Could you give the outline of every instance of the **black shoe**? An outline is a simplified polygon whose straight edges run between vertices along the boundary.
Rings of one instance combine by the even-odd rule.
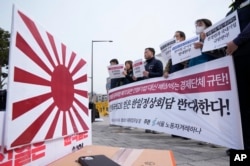
[[[147,130],[146,128],[145,133],[152,133],[152,131],[148,129]]]
[[[160,134],[160,132],[154,131],[151,132],[154,134]]]
[[[184,137],[181,138],[185,140],[190,140],[190,138]]]
[[[196,144],[201,145],[208,145],[210,143],[204,142],[199,142]]]
[[[235,149],[227,149],[226,152],[227,155],[230,156],[230,153]]]

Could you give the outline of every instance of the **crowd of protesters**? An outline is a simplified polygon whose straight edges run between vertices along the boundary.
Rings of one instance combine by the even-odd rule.
[[[239,21],[240,27],[240,34],[233,40],[227,43],[225,48],[203,53],[201,55],[184,62],[173,65],[171,58],[167,63],[163,71],[163,65],[161,61],[155,58],[155,52],[154,48],[149,47],[144,50],[145,66],[145,70],[143,73],[143,77],[137,78],[133,76],[133,65],[131,60],[125,61],[125,69],[123,73],[125,77],[120,79],[111,79],[111,89],[122,85],[146,79],[157,77],[163,77],[168,78],[168,75],[174,72],[200,64],[228,55],[233,56],[235,70],[237,83],[238,92],[243,133],[244,149],[249,150],[250,148],[250,131],[247,126],[250,126],[250,104],[250,98],[246,96],[250,94],[250,39],[250,7],[249,3],[246,5],[241,5],[248,0],[235,0],[231,5],[231,11],[227,15],[237,10],[238,14]],[[195,49],[202,49],[205,38],[206,37],[204,31],[208,27],[212,26],[212,22],[208,19],[199,19],[195,21],[196,34],[200,36],[200,41],[194,44]],[[176,42],[184,41],[186,37],[184,32],[180,31],[176,31],[174,35]],[[118,64],[118,60],[114,59],[110,61],[110,64]],[[230,149],[226,152],[229,154],[232,149]],[[150,130],[145,132],[151,132]]]

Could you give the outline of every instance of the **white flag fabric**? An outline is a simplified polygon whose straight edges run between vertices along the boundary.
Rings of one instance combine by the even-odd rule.
[[[145,67],[144,63],[142,59],[137,59],[139,60],[135,60],[133,63],[133,76],[137,77],[135,78],[143,77],[143,71],[145,71]]]
[[[9,67],[9,74],[8,89],[4,136],[4,142],[7,149],[10,149],[25,145],[48,140],[52,140],[68,136],[77,133],[88,132],[90,128],[90,118],[88,106],[87,77],[87,72],[86,61],[79,56],[42,27],[42,26],[28,16],[18,8],[14,7],[13,12],[11,39]]]

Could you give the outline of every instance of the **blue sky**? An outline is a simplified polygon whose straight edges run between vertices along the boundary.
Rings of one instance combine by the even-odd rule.
[[[176,0],[172,1],[168,0],[80,0],[34,0],[30,1],[18,0],[0,0],[0,27],[8,31],[11,31],[12,4],[16,4],[24,12],[33,18],[47,30],[80,55],[84,59],[88,62],[88,74],[91,78],[91,40],[113,40],[113,43],[94,43],[94,91],[98,93],[106,93],[105,85],[108,74],[107,68],[110,59],[117,58],[121,64],[128,60],[136,60],[144,57],[144,48],[153,46],[158,54],[160,52],[159,45],[165,41],[171,38],[176,30],[183,30],[186,34],[187,38],[192,38],[195,34],[195,28],[194,23],[196,19],[205,18],[210,19],[214,24],[223,18],[229,10],[228,6],[231,4],[232,0]],[[89,78],[88,89],[91,90],[91,81]]]

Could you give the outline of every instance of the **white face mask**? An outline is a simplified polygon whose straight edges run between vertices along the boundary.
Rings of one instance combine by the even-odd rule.
[[[204,26],[197,26],[196,29],[196,34],[198,35],[205,30],[206,27]]]

